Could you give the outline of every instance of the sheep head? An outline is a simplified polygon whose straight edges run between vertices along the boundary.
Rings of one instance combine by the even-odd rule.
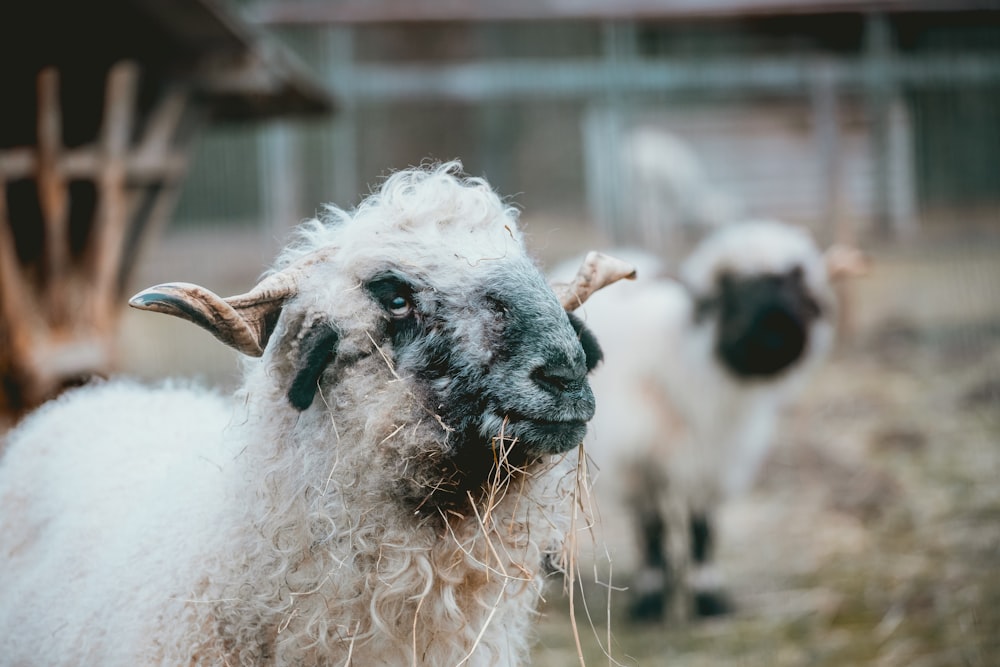
[[[326,219],[305,224],[298,239],[278,259],[276,270],[248,293],[224,299],[195,284],[174,283],[151,288],[132,297],[131,306],[181,317],[207,329],[221,341],[250,356],[261,356],[262,377],[284,395],[297,423],[337,423],[337,439],[353,429],[359,439],[378,437],[379,450],[398,447],[395,464],[423,468],[406,472],[422,489],[443,486],[460,492],[479,483],[495,462],[494,447],[503,443],[520,460],[567,451],[581,442],[595,404],[586,374],[602,359],[598,343],[583,323],[570,312],[596,290],[631,273],[632,268],[595,253],[588,257],[575,280],[554,292],[525,249],[514,212],[482,180],[457,177],[454,164],[435,168],[396,173],[352,214],[331,208]],[[356,405],[384,401],[363,410]],[[386,414],[384,425],[373,415]]]
[[[768,381],[784,374],[813,352],[820,354],[829,345],[834,298],[830,282],[831,260],[852,267],[859,264],[857,257],[845,251],[837,253],[833,260],[823,255],[807,232],[800,228],[776,221],[764,220],[738,223],[722,229],[709,237],[697,247],[681,268],[681,279],[691,292],[695,303],[695,315],[698,321],[714,329],[714,350],[723,368],[735,378],[746,381]]]

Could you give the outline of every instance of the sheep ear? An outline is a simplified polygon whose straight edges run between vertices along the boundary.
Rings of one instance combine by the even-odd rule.
[[[278,273],[267,278],[246,294],[223,298],[203,287],[189,283],[168,283],[155,286],[138,293],[130,299],[129,305],[138,309],[168,314],[187,320],[207,330],[220,341],[246,355],[258,357],[262,355],[284,301],[296,292],[294,276]]]
[[[587,327],[581,319],[571,312],[568,313],[570,322],[577,334],[585,353],[587,371],[593,371],[603,360],[603,352],[597,339],[593,332]]]
[[[869,274],[872,268],[872,259],[858,248],[847,244],[833,244],[824,253],[824,260],[829,278],[833,281],[864,276]]]
[[[594,292],[622,279],[635,279],[636,271],[634,267],[621,260],[592,250],[585,258],[576,275],[569,283],[559,283],[552,286],[562,306],[566,311],[571,312],[583,304]]]
[[[307,409],[313,401],[318,388],[318,381],[323,372],[335,358],[339,342],[339,333],[331,323],[323,321],[310,327],[296,337],[299,354],[294,367],[294,375],[287,394],[288,399],[292,406],[300,411]]]

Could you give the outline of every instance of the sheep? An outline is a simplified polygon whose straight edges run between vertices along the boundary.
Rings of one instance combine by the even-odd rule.
[[[599,406],[584,446],[596,467],[593,484],[599,520],[595,563],[610,555],[613,571],[631,573],[631,612],[636,619],[684,618],[725,612],[729,604],[711,568],[714,515],[721,503],[749,489],[768,451],[780,411],[799,392],[816,367],[827,357],[834,338],[836,302],[830,280],[864,271],[863,256],[855,249],[835,245],[824,256],[806,231],[782,222],[764,220],[730,224],[705,238],[681,265],[679,277],[666,276],[660,260],[644,253],[613,251],[636,267],[639,281],[591,299],[579,313],[602,343],[607,362],[591,378]]]
[[[261,282],[248,293],[223,299],[203,287],[180,282],[157,286],[133,296],[132,306],[188,319],[245,355],[242,385],[232,398],[182,381],[150,387],[128,380],[111,380],[72,391],[26,418],[8,437],[0,468],[0,660],[4,665],[518,665],[526,661],[544,570],[568,525],[575,475],[567,454],[582,440],[595,403],[586,375],[600,360],[600,347],[587,328],[565,310],[629,270],[594,256],[557,297],[526,250],[516,214],[480,179],[466,176],[456,161],[395,172],[351,213],[329,206],[320,219],[307,221]]]

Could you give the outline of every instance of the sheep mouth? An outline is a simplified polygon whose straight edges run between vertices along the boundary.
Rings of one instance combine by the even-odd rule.
[[[508,415],[502,435],[504,440],[530,454],[558,454],[571,450],[582,442],[587,430],[587,420],[579,419],[555,420],[533,418],[519,415]]]

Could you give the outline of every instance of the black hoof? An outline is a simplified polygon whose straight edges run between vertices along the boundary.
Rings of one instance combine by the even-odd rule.
[[[694,594],[694,608],[695,614],[699,617],[712,617],[725,615],[733,612],[734,606],[729,596],[721,591],[699,591]]]
[[[657,593],[649,593],[638,596],[631,604],[629,610],[629,615],[632,621],[645,623],[661,621],[664,616],[664,599],[662,595]]]

